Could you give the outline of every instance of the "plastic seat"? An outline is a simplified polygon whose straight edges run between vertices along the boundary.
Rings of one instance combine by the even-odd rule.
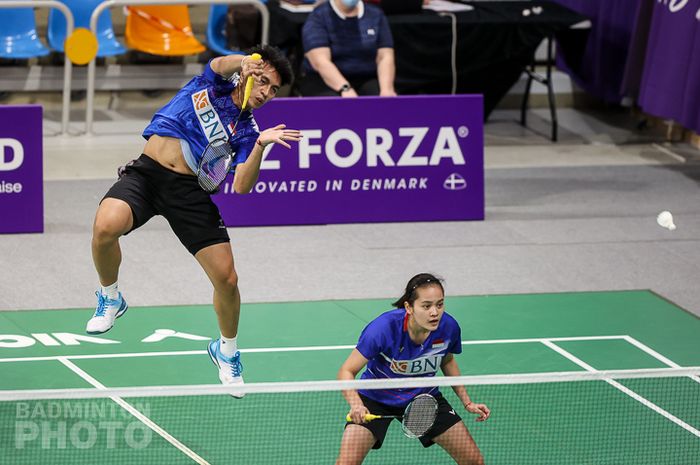
[[[98,51],[97,56],[101,57],[119,55],[126,52],[125,47],[116,39],[112,25],[111,14],[107,8],[99,17],[97,27]],[[94,10],[104,0],[60,0],[73,12],[75,23],[75,28],[83,28],[90,29],[90,18]],[[53,49],[60,52],[64,52],[64,44],[66,37],[66,21],[62,14],[54,9],[49,12],[48,29],[47,33],[49,44]]]
[[[237,54],[241,54],[244,52],[229,49],[227,48],[226,27],[226,17],[228,5],[211,5],[207,28],[207,42],[210,49],[221,55]]]
[[[0,57],[11,59],[25,59],[48,55],[50,52],[41,41],[37,35],[35,17],[33,8],[7,8],[5,9],[0,9]]]
[[[127,7],[129,13],[127,17],[125,35],[128,47],[154,55],[167,56],[178,56],[198,54],[207,48],[195,38],[192,32],[188,7],[184,5],[169,5],[167,6],[149,6]]]

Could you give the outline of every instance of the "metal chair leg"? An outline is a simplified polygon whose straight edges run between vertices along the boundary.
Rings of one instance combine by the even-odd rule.
[[[527,114],[529,103],[530,92],[533,79],[532,75],[526,67],[526,72],[528,76],[523,95],[521,106],[520,124],[523,126],[527,126]]]
[[[555,96],[553,88],[552,72],[553,60],[553,45],[554,41],[552,36],[547,36],[547,53],[546,76],[546,84],[548,92],[548,97],[551,119],[552,130],[551,135],[551,140],[556,143],[558,139],[558,122],[556,109]]]

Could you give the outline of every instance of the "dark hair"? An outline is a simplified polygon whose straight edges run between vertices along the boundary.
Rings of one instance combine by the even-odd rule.
[[[293,80],[293,74],[292,67],[290,62],[280,49],[276,47],[268,45],[257,45],[245,51],[246,55],[250,55],[254,53],[260,54],[263,61],[270,64],[279,74],[281,79],[281,85],[291,84]]]
[[[396,308],[403,308],[407,301],[411,307],[417,298],[417,289],[432,285],[438,285],[444,294],[444,288],[442,282],[443,280],[429,273],[421,273],[411,278],[407,284],[404,293],[397,301],[391,304]]]

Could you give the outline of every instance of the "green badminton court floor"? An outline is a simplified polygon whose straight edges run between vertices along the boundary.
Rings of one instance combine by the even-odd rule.
[[[284,464],[334,463],[347,406],[338,392],[275,395],[259,394],[236,400],[222,396],[0,402],[0,462],[11,464],[100,464],[125,463]],[[650,291],[626,291],[498,296],[448,297],[446,309],[462,325],[463,351],[456,359],[464,375],[511,374],[700,366],[700,319]],[[617,387],[604,381],[531,385],[467,386],[472,397],[492,408],[492,419],[477,424],[462,410],[461,414],[489,464],[700,464],[700,378],[675,378],[622,380]],[[43,310],[0,313],[0,390],[216,384],[219,378],[205,351],[208,338],[219,335],[211,306],[131,307],[108,334],[90,338],[82,331],[91,309]],[[366,323],[389,308],[389,299],[243,305],[239,337],[246,383],[333,379]],[[425,448],[401,435],[399,427],[393,425],[382,449],[371,453],[365,463],[420,464],[452,463],[438,447]],[[124,403],[142,414],[141,420],[124,410]]]

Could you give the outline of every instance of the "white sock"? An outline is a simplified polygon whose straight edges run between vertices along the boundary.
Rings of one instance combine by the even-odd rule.
[[[101,286],[101,293],[109,299],[112,300],[117,299],[119,295],[118,288],[118,283],[116,282],[111,285],[107,286]]]
[[[221,341],[220,346],[220,350],[223,355],[227,357],[232,357],[237,350],[237,338],[235,337],[231,338],[227,338],[221,335],[220,340]]]

